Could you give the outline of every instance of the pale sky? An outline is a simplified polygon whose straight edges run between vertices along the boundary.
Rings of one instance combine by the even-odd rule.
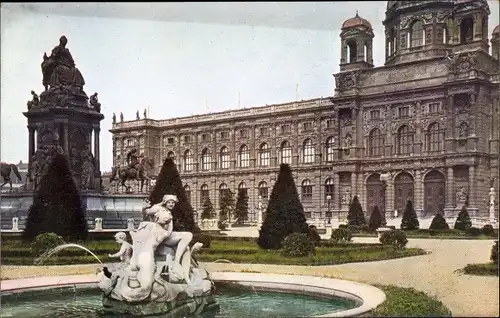
[[[86,82],[84,89],[88,96],[97,91],[105,118],[101,123],[100,155],[102,171],[109,171],[112,163],[111,117],[113,113],[124,113],[125,120],[133,120],[138,109],[141,115],[144,109],[150,107],[150,117],[157,119],[190,115],[238,108],[238,91],[240,95],[240,108],[295,101],[297,83],[299,100],[333,95],[333,73],[339,72],[340,50],[339,32],[342,22],[357,13],[370,21],[374,29],[374,64],[381,67],[384,61],[383,22],[387,1],[369,2],[245,3],[164,3],[128,4],[124,3],[102,4],[1,4],[1,161],[13,163],[27,161],[28,153],[27,119],[22,115],[33,88],[38,94],[43,90],[40,65],[44,51],[49,55],[63,33],[68,39],[68,46]],[[491,13],[489,23],[490,34],[499,21],[499,1],[489,1]]]

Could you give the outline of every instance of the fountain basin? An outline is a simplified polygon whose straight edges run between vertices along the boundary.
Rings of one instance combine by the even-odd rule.
[[[251,304],[257,317],[264,315],[262,311],[268,307],[279,307],[280,303],[285,307],[290,306],[295,303],[301,305],[295,309],[289,308],[289,310],[298,310],[302,308],[310,308],[309,312],[295,312],[296,316],[335,317],[358,316],[375,308],[385,300],[385,294],[379,289],[369,285],[348,281],[328,278],[292,275],[287,275],[252,273],[213,272],[211,276],[221,294],[216,293],[215,298],[221,304],[221,312],[229,313],[239,308],[228,308],[242,304]],[[61,292],[73,295],[85,291],[90,291],[93,298],[102,306],[96,284],[95,275],[80,275],[78,276],[45,277],[5,281],[1,281],[2,296],[8,296],[2,300],[2,317],[9,317],[9,310],[16,307],[16,294],[23,299],[32,297],[35,301],[30,306],[36,308],[36,300],[43,301],[40,291],[49,289],[53,291],[57,289]],[[251,316],[252,308],[242,308],[240,312],[244,315]],[[229,288],[240,290],[240,293],[224,292]],[[201,317],[223,317],[214,314]],[[279,315],[269,311],[270,315]],[[97,303],[92,305],[97,309]],[[87,313],[87,317],[93,317]],[[22,317],[27,317],[24,313]]]

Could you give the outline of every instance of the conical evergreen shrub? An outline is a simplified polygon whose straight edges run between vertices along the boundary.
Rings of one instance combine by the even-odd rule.
[[[419,223],[417,215],[412,202],[411,200],[408,200],[404,211],[401,223],[401,229],[404,230],[411,230],[418,229],[419,227]]]
[[[308,233],[308,225],[306,221],[302,204],[301,204],[289,164],[281,164],[279,174],[270,196],[266,211],[266,216],[259,232],[258,244],[261,248],[268,249],[278,249],[282,247],[283,240],[292,233]]]
[[[248,217],[248,197],[246,189],[240,189],[239,188],[236,202],[235,213],[235,217],[237,221],[238,224],[242,224]]]
[[[149,199],[152,204],[155,204],[161,202],[164,195],[167,194],[177,195],[178,201],[173,209],[172,214],[174,222],[173,227],[173,231],[184,231],[193,232],[195,225],[192,206],[189,202],[177,168],[172,158],[167,158],[164,162],[157,179],[155,185],[150,194]]]
[[[42,178],[38,189],[34,196],[33,203],[30,207],[25,229],[22,235],[25,240],[32,241],[40,234],[45,233],[54,233],[66,239],[66,241],[75,241],[85,240],[87,236],[87,223],[85,215],[85,211],[78,190],[76,186],[65,155],[61,154],[56,154],[49,166],[47,172]]]
[[[201,219],[211,219],[215,218],[215,211],[212,203],[209,197],[208,197],[204,199],[202,207]]]
[[[454,229],[462,230],[464,231],[469,229],[472,227],[472,223],[469,215],[465,203],[458,215],[456,221],[454,225]]]
[[[383,225],[384,221],[384,218],[378,206],[375,206],[370,216],[368,226],[370,229],[370,230],[374,231],[376,230]]]
[[[434,218],[433,218],[429,227],[429,229],[436,230],[445,230],[449,229],[449,225],[447,223],[445,219],[441,213],[437,213],[439,214],[436,214]]]
[[[354,197],[350,205],[348,214],[347,218],[348,222],[348,226],[356,226],[360,227],[367,224],[366,219],[362,209],[361,205],[357,196],[354,196]]]

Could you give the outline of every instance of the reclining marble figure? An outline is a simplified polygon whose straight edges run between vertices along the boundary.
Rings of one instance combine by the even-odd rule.
[[[197,263],[192,260],[192,252],[188,246],[192,238],[192,234],[188,232],[173,232],[173,219],[170,211],[177,201],[176,196],[166,194],[161,202],[152,206],[146,201],[143,211],[144,214],[154,216],[154,221],[144,221],[139,224],[138,228],[130,231],[133,251],[130,263],[111,273],[102,271],[97,274],[100,289],[104,292],[103,302],[114,300],[132,304],[148,302],[173,302],[181,292],[190,297],[211,295],[215,288],[206,271],[198,267]],[[155,251],[166,257],[164,262],[155,260]],[[203,245],[199,242],[194,244],[193,251],[198,250]],[[165,266],[166,273],[162,272]]]

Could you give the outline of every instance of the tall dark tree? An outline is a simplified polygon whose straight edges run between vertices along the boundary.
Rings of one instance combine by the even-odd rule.
[[[350,226],[362,226],[367,224],[366,219],[362,209],[361,205],[357,196],[354,196],[354,197],[349,208],[348,214],[347,218],[349,227]]]
[[[236,202],[235,213],[235,218],[237,219],[237,223],[241,224],[242,223],[248,218],[248,197],[246,189],[240,189],[239,188]]]
[[[202,207],[201,219],[211,219],[215,217],[215,211],[212,203],[209,197],[208,197],[204,199]]]
[[[155,204],[161,202],[164,195],[167,194],[177,195],[178,201],[173,209],[172,214],[174,220],[173,231],[187,231],[192,232],[195,226],[193,209],[187,198],[187,196],[176,166],[172,158],[167,158],[164,162],[159,174],[155,185],[150,194],[149,199],[152,204]]]
[[[234,216],[235,204],[235,200],[233,192],[230,190],[226,190],[223,194],[220,199],[219,206],[220,212],[219,216],[219,220],[224,223],[227,221],[231,220]]]
[[[275,183],[267,206],[265,219],[259,232],[258,244],[261,248],[268,249],[277,249],[281,248],[283,239],[292,233],[308,233],[308,225],[306,221],[302,204],[301,204],[289,164],[281,164],[279,174],[276,183]]]
[[[418,229],[419,227],[419,223],[417,215],[412,202],[411,200],[408,200],[402,218],[401,225],[401,229],[404,230],[411,230]]]
[[[456,221],[454,225],[454,229],[463,230],[467,230],[472,227],[472,223],[467,209],[467,204],[464,204],[464,205],[458,215]]]
[[[85,240],[87,236],[87,225],[84,208],[78,191],[68,164],[67,158],[61,154],[57,154],[53,159],[48,168],[46,173],[42,178],[38,189],[34,196],[33,203],[30,207],[26,225],[23,234],[23,239],[31,241],[39,234],[53,232],[69,241]]]
[[[368,225],[371,230],[375,230],[382,226],[384,222],[384,218],[378,206],[379,205],[375,206],[370,216],[369,220]]]

